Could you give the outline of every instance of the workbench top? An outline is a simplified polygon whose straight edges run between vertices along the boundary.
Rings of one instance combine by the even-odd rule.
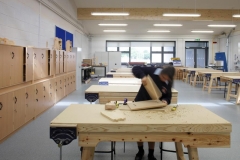
[[[107,75],[133,75],[133,73],[131,72],[108,72]]]
[[[117,84],[137,84],[141,85],[141,79],[133,78],[102,78],[98,80],[100,81],[98,82],[105,82]]]
[[[232,80],[235,79],[240,79],[240,75],[236,76],[221,76],[221,78]]]
[[[124,86],[124,85],[117,86],[101,85],[92,85],[84,92],[87,93],[93,93],[108,92],[129,92],[127,93],[134,92],[138,92],[140,88],[141,85],[128,85]],[[172,94],[174,94],[178,93],[178,91],[172,88]]]
[[[179,105],[176,111],[171,111],[172,105],[168,106],[165,112],[154,110],[130,111],[122,110],[126,117],[126,120],[122,121],[115,122],[110,120],[102,115],[101,116],[101,111],[105,111],[105,105],[93,104],[95,105],[87,104],[72,104],[67,108],[60,114],[51,122],[51,126],[60,126],[64,127],[77,125],[81,132],[97,132],[101,130],[101,132],[127,132],[125,131],[134,132],[199,132],[223,132],[227,133],[231,132],[232,128],[231,123],[222,118],[203,107],[199,105],[187,105],[183,104]]]

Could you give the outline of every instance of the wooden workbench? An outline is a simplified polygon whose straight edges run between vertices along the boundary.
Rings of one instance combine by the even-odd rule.
[[[171,106],[166,106],[168,107],[165,112],[160,112],[156,110],[134,111],[126,111],[122,110],[126,118],[124,121],[114,122],[103,116],[100,113],[105,110],[105,105],[73,104],[66,109],[51,122],[50,127],[50,138],[54,140],[57,144],[62,143],[66,145],[78,137],[79,146],[83,147],[82,160],[93,160],[95,147],[99,142],[108,141],[123,142],[121,141],[135,142],[139,141],[146,142],[174,142],[176,146],[178,160],[184,160],[182,144],[188,149],[190,160],[199,160],[198,152],[197,148],[230,148],[230,136],[232,129],[231,123],[222,118],[201,106],[197,105],[185,105],[183,104],[179,105],[176,111],[171,111]]]
[[[141,85],[141,79],[133,78],[103,78],[99,79],[99,85]]]
[[[132,68],[118,68],[120,69],[115,69],[114,71],[114,69],[110,71],[113,72],[126,72],[124,73],[128,72],[132,72]]]
[[[222,76],[240,76],[240,72],[223,72],[221,71],[217,72],[205,71],[201,71],[197,73],[202,76],[203,76],[204,81],[203,84],[203,90],[205,90],[205,88],[208,88],[208,93],[211,93],[211,90],[214,88],[226,88],[223,86],[218,86],[216,82],[216,86],[213,86],[213,82],[216,78],[220,78]],[[210,78],[209,85],[207,85],[207,78]]]
[[[108,78],[135,78],[133,74],[131,73],[133,72],[108,72],[107,75]]]
[[[189,83],[191,83],[191,81],[194,81],[194,77],[196,72],[199,71],[203,71],[207,70],[205,71],[214,70],[211,68],[186,68],[185,71],[185,75],[186,75],[184,80],[187,84],[188,80],[189,77]]]
[[[239,85],[240,81],[240,75],[238,76],[223,76],[219,77],[222,79],[220,80],[227,81],[228,81],[228,90],[226,98],[227,101],[229,101],[231,97],[235,98],[236,100],[236,104],[240,104],[240,89]],[[236,86],[237,92],[236,96],[235,94],[231,94],[233,84],[235,84],[239,87],[237,88]]]
[[[86,99],[90,102],[95,102],[98,98],[100,104],[105,104],[111,101],[123,101],[126,97],[129,101],[133,101],[135,98],[140,88],[140,85],[136,85],[128,86],[130,85],[123,86],[125,85],[117,86],[99,85],[91,85],[85,92],[85,99]],[[174,89],[172,89],[172,98],[171,103],[176,104],[178,100],[178,91]]]

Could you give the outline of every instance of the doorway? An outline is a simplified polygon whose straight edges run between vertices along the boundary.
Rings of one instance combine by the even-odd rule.
[[[185,42],[185,54],[186,59],[185,61],[186,63],[186,67],[195,68],[206,68],[208,65],[208,42],[204,42],[200,41],[202,42]]]

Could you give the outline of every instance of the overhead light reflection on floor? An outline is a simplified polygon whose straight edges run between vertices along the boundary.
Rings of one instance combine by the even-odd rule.
[[[221,106],[214,103],[177,103],[180,104],[195,104],[208,107],[216,107]]]
[[[72,104],[80,104],[77,102],[59,102],[55,105],[57,105],[60,106],[58,105],[63,106],[68,106]]]

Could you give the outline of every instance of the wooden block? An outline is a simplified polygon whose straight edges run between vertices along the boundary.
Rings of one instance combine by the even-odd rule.
[[[115,122],[120,121],[124,121],[126,118],[123,112],[119,110],[108,111],[104,110],[106,111],[101,111],[101,114],[107,118],[113,121],[117,121]]]
[[[115,102],[111,101],[111,102],[105,104],[105,110],[115,110],[116,109],[116,105]]]
[[[161,108],[167,106],[167,104],[162,102],[159,100],[151,100],[149,101],[143,101],[128,103],[128,107],[129,106],[131,110],[141,110],[155,108]]]
[[[71,52],[72,50],[72,42],[69,40],[67,40],[66,43],[66,51]]]
[[[152,99],[153,100],[158,100],[161,96],[162,98],[162,94],[161,92],[158,88],[155,83],[149,75],[147,77],[147,84],[144,86],[147,91],[149,95]]]

